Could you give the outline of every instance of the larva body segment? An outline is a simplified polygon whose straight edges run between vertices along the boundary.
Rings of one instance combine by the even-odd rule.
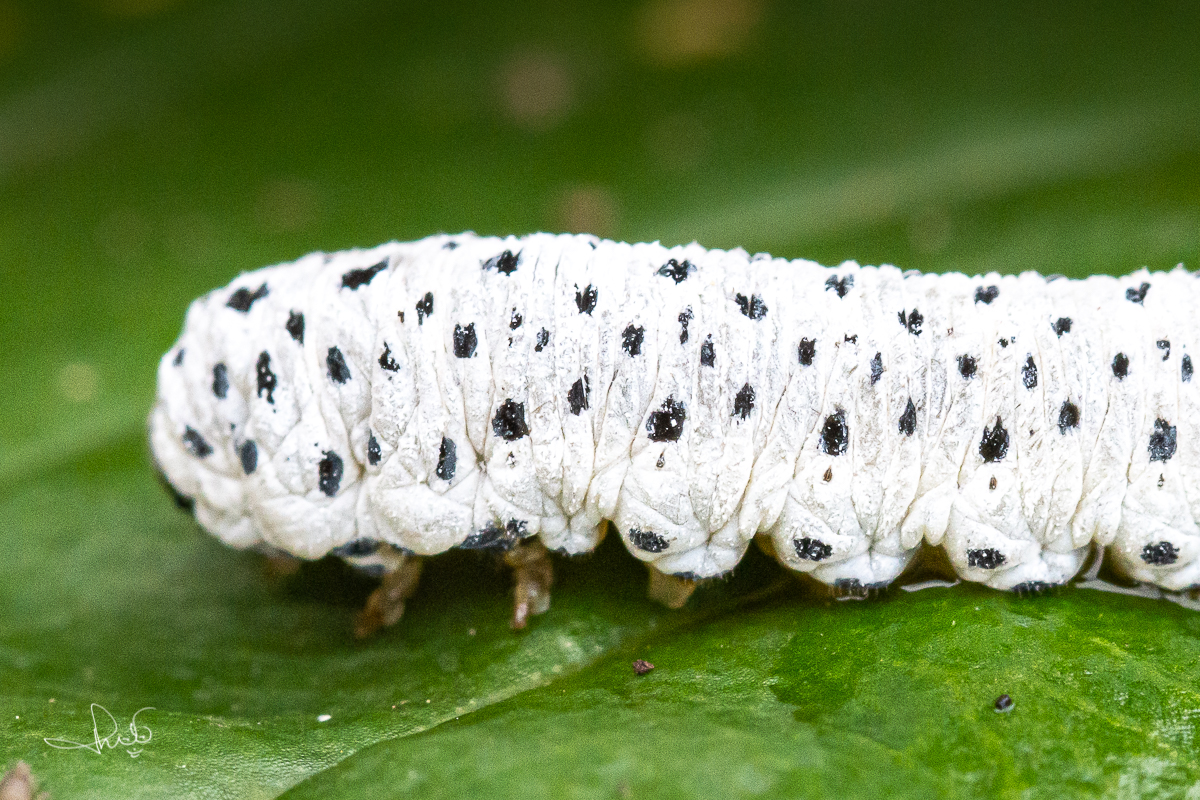
[[[417,572],[404,559],[462,548],[510,550],[537,542],[563,554],[589,552],[611,520],[630,552],[662,573],[692,581],[729,572],[757,535],[785,566],[828,583],[861,588],[886,585],[902,571],[922,544],[943,546],[961,577],[1003,589],[1061,583],[1077,572],[1091,543],[1108,548],[1117,565],[1134,577],[1176,590],[1200,583],[1200,402],[1193,379],[1195,280],[1185,271],[1067,281],[1037,275],[937,276],[846,263],[834,269],[732,251],[609,242],[585,236],[480,237],[464,233],[304,259],[246,274],[192,304],[180,341],[163,357],[149,431],[155,460],[176,492],[193,501],[200,524],[228,543],[314,558],[332,552],[375,572],[404,574],[403,592],[410,592]],[[542,583],[526,592],[532,614],[541,607],[549,576],[526,549],[512,562]]]

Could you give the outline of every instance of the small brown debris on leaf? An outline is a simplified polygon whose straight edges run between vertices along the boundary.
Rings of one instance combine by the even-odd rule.
[[[1012,709],[1014,705],[1014,702],[1008,694],[1003,694],[995,700],[994,707],[997,712],[1006,712]]]
[[[36,793],[37,781],[34,777],[28,764],[19,760],[13,767],[6,772],[0,780],[0,800],[49,800],[49,795],[45,792]]]
[[[650,662],[640,659],[638,659],[633,662],[633,668],[636,674],[640,676],[648,673],[655,669],[655,666]]]

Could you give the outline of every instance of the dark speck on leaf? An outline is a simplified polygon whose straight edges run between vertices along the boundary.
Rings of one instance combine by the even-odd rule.
[[[633,662],[633,670],[637,675],[642,676],[647,674],[655,669],[655,665],[647,661],[640,659],[638,659]]]
[[[1001,694],[994,702],[995,711],[1001,713],[1010,711],[1014,706],[1014,702],[1008,694]]]

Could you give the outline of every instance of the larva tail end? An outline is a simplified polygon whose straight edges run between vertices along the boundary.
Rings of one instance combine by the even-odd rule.
[[[545,613],[550,608],[550,588],[553,582],[553,567],[548,551],[539,540],[534,539],[517,544],[503,555],[504,563],[513,570],[514,584],[514,599],[513,614],[510,625],[513,630],[521,630],[527,627],[529,616]]]
[[[367,638],[381,629],[395,624],[402,617],[406,602],[416,591],[423,563],[421,558],[414,556],[405,556],[396,569],[384,575],[381,583],[369,597],[365,606],[356,617],[354,631],[356,637],[360,639]]]
[[[662,604],[671,609],[681,609],[694,592],[698,581],[662,573],[649,566],[649,579],[648,595],[651,599]]]

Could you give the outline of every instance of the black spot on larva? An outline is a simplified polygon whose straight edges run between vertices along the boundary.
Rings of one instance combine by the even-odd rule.
[[[1114,358],[1112,364],[1112,370],[1114,375],[1119,379],[1123,379],[1128,376],[1129,361],[1128,357],[1123,353],[1118,353]]]
[[[256,470],[258,458],[258,450],[256,444],[253,440],[246,440],[238,449],[238,455],[244,474],[248,475],[252,473]]]
[[[1148,449],[1151,462],[1158,461],[1166,462],[1175,455],[1177,444],[1177,428],[1161,418],[1155,420],[1155,429],[1149,439]]]
[[[969,379],[975,376],[977,372],[977,360],[973,357],[969,355],[959,355],[957,359],[959,371],[964,379]]]
[[[285,329],[294,340],[299,344],[303,344],[304,340],[305,323],[304,314],[293,310],[289,312],[289,317],[285,325]]]
[[[752,386],[747,382],[738,392],[735,398],[732,416],[738,417],[742,420],[746,420],[750,416],[755,404],[756,393]]]
[[[686,418],[686,409],[684,404],[676,401],[673,397],[668,397],[662,404],[659,410],[650,414],[646,424],[646,429],[651,440],[657,442],[676,441],[680,438]]]
[[[596,287],[589,283],[582,291],[576,286],[576,291],[575,300],[579,313],[584,313],[591,315],[596,306],[598,293]]]
[[[244,313],[248,313],[255,302],[269,295],[268,286],[264,283],[257,289],[252,291],[245,287],[235,290],[227,300],[226,306],[236,311]]]
[[[1193,374],[1193,364],[1190,355],[1185,354],[1182,359],[1181,364],[1181,378],[1182,382],[1186,383],[1191,381]]]
[[[839,456],[845,453],[848,446],[849,433],[844,410],[837,408],[834,413],[826,416],[822,430],[820,445],[822,452],[832,456]]]
[[[535,352],[542,352],[545,347],[550,342],[550,332],[545,328],[541,328],[536,337],[535,347],[534,348]]]
[[[1179,553],[1178,549],[1171,543],[1167,541],[1161,541],[1154,544],[1146,544],[1140,554],[1141,559],[1148,564],[1158,566],[1170,565],[1177,561]]]
[[[644,327],[631,324],[624,329],[622,336],[622,348],[631,356],[636,356],[640,354],[644,338]]]
[[[916,408],[913,400],[909,398],[906,407],[899,420],[898,431],[908,436],[912,436],[915,430],[916,422]]]
[[[653,553],[659,553],[665,551],[669,546],[669,542],[662,536],[653,532],[636,527],[631,527],[629,531],[629,541],[635,547],[643,551]]]
[[[1150,287],[1150,283],[1142,282],[1138,288],[1127,288],[1125,296],[1127,300],[1138,304],[1142,304]]]
[[[196,457],[202,459],[207,457],[213,453],[213,449],[209,443],[203,438],[199,432],[187,425],[182,438],[184,445],[189,452]]]
[[[527,522],[523,520],[511,519],[505,523],[505,532],[509,538],[515,540],[522,539],[527,537]]]
[[[681,262],[674,259],[669,259],[664,265],[657,270],[658,275],[670,278],[677,284],[685,280],[691,272],[695,271],[695,267],[687,260]]]
[[[1006,456],[1009,444],[1009,434],[1002,424],[1001,419],[998,415],[994,427],[989,428],[985,427],[979,446],[979,453],[983,460],[989,463],[1003,460]]]
[[[1007,338],[1000,338],[997,343],[1003,348],[1007,348],[1011,341]]]
[[[449,240],[442,245],[442,248],[448,250],[454,250],[459,246],[457,242],[452,240]]]
[[[1166,339],[1156,341],[1156,347],[1163,352],[1162,360],[1165,361],[1169,360],[1171,346],[1170,341]]]
[[[1022,380],[1026,389],[1031,390],[1037,386],[1038,378],[1038,370],[1031,353],[1027,355],[1027,360],[1022,369]]]
[[[462,549],[508,549],[512,544],[505,535],[505,531],[494,523],[490,522],[483,529],[468,536],[458,547]]]
[[[172,362],[173,366],[180,367],[183,363],[185,352],[185,348],[180,348],[177,352]]]
[[[802,338],[798,346],[798,353],[799,363],[804,366],[810,366],[815,356],[816,340]]]
[[[226,398],[229,387],[227,366],[223,363],[217,363],[213,369],[213,376],[212,389],[213,393],[217,398],[222,399]]]
[[[828,467],[823,475],[824,482],[829,482],[832,480],[833,476],[831,467]]]
[[[994,709],[998,712],[1007,712],[1013,707],[1014,703],[1011,697],[1007,694],[1002,694],[994,701]]]
[[[495,270],[505,275],[511,275],[517,268],[519,264],[521,253],[514,254],[510,249],[488,259],[482,263],[483,270]]]
[[[832,546],[826,544],[820,540],[807,537],[792,540],[798,558],[811,561],[818,562],[827,559],[832,555],[833,550]]]
[[[271,360],[268,352],[262,351],[257,359],[256,368],[257,391],[256,396],[261,398],[266,391],[266,401],[273,405],[273,392],[277,385],[277,378],[271,369]]]
[[[381,459],[381,447],[373,432],[369,432],[366,453],[368,463],[373,466],[378,464]]]
[[[702,344],[700,350],[700,362],[702,366],[709,367],[713,367],[715,363],[715,347],[712,340],[712,336],[710,334]]]
[[[854,285],[854,276],[850,275],[840,278],[837,275],[829,277],[825,283],[826,291],[834,290],[839,298],[843,298]]]
[[[427,292],[421,300],[416,303],[415,307],[418,317],[418,325],[423,324],[423,320],[427,317],[432,315],[434,308],[434,298],[432,292]]]
[[[379,541],[368,538],[358,538],[331,550],[331,554],[340,557],[345,558],[364,557],[372,555],[377,552],[381,544]]]
[[[335,346],[328,348],[326,361],[328,376],[331,381],[340,385],[348,382],[351,378],[351,373],[342,353],[338,347]]]
[[[385,340],[383,351],[378,361],[380,367],[384,370],[394,372],[399,371],[400,367],[399,363],[392,357],[389,346]]]
[[[900,312],[901,324],[903,324],[909,333],[915,336],[919,336],[922,331],[923,321],[923,317],[918,310],[913,308],[906,316],[903,311]]]
[[[435,472],[436,476],[442,480],[449,481],[453,479],[456,471],[457,460],[456,445],[454,441],[447,437],[443,437],[440,445],[438,461]]]
[[[568,392],[567,397],[571,413],[577,416],[581,413],[581,411],[588,408],[588,399],[590,387],[585,375],[574,382]]]
[[[1006,559],[1005,555],[995,548],[982,548],[980,549],[968,549],[967,554],[969,567],[978,568],[989,570],[994,569],[1005,563]]]
[[[515,330],[521,326],[523,322],[523,316],[515,307],[511,313],[509,325],[510,330]]]
[[[1080,410],[1075,404],[1066,399],[1061,405],[1058,420],[1058,426],[1061,434],[1065,435],[1068,430],[1079,426],[1080,418]]]
[[[996,477],[993,475],[989,481],[989,490],[995,491],[998,485]]]
[[[373,279],[378,273],[387,268],[387,263],[386,259],[374,265],[366,268],[354,269],[347,272],[342,276],[342,288],[356,290],[362,286],[370,284]]]
[[[876,384],[881,378],[884,371],[881,352],[877,352],[870,362],[870,380],[872,385]]]
[[[976,304],[981,302],[985,304],[991,304],[999,295],[999,289],[996,285],[991,285],[986,287],[981,286],[976,288],[974,299]]]
[[[857,343],[857,334],[852,335],[844,335],[844,341],[850,343]]]
[[[403,324],[405,320],[405,313],[403,310],[399,310],[397,313],[400,322]]]
[[[1071,331],[1072,321],[1069,317],[1060,317],[1052,324],[1052,328],[1058,337],[1061,337],[1064,333],[1068,333]]]
[[[456,323],[453,333],[453,352],[456,358],[463,359],[472,357],[475,353],[478,341],[473,322],[465,326]]]
[[[507,441],[513,441],[518,440],[528,435],[530,431],[526,422],[524,404],[507,398],[498,408],[492,421],[492,426],[494,433]]]
[[[318,463],[318,486],[321,492],[331,498],[337,494],[343,474],[343,461],[334,451],[324,451],[322,460]]]
[[[768,310],[766,305],[758,295],[753,295],[749,298],[739,293],[735,295],[735,299],[740,309],[742,314],[752,320],[759,320],[764,318]]]
[[[177,508],[194,515],[194,499],[182,494],[167,478],[164,472],[156,466],[156,472],[159,483],[169,495]]]
[[[686,344],[689,338],[689,333],[688,329],[690,320],[693,318],[693,312],[691,307],[688,307],[678,315],[677,319],[680,324],[681,328],[679,340],[681,344]]]

